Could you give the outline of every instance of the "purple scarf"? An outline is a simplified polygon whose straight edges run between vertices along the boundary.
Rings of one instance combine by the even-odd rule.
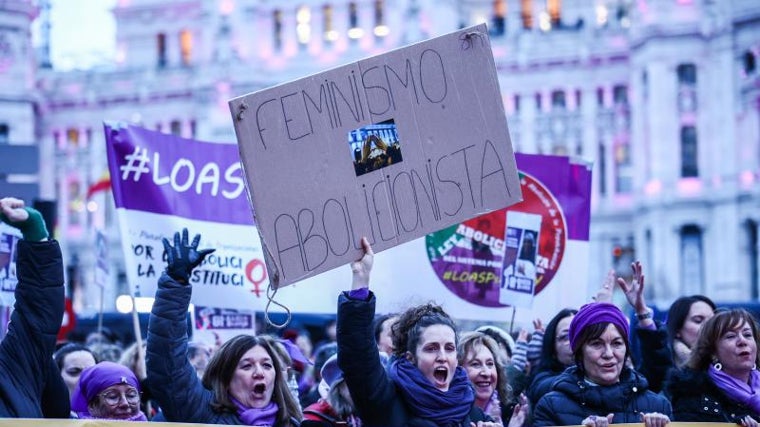
[[[246,407],[232,396],[229,396],[233,403],[237,406],[238,410],[237,413],[245,425],[258,426],[273,426],[275,423],[278,410],[278,405],[272,401],[266,406],[262,408],[250,408]]]
[[[410,411],[414,416],[432,421],[438,426],[459,426],[472,409],[472,405],[475,399],[473,391],[466,373],[460,366],[456,368],[453,379],[447,392],[437,389],[422,373],[418,368],[405,358],[398,358],[391,365],[389,369],[390,376],[395,383]]]
[[[113,418],[108,420],[132,421],[148,421],[146,416],[141,410],[137,414],[130,417],[126,419],[117,419]],[[93,416],[88,412],[76,412],[78,419],[105,419],[103,418],[98,418]]]
[[[711,364],[708,369],[708,374],[719,389],[727,396],[734,401],[744,405],[752,409],[753,413],[756,415],[760,414],[760,393],[757,392],[760,390],[760,373],[754,369],[750,372],[749,384],[743,382],[721,371],[716,370]]]

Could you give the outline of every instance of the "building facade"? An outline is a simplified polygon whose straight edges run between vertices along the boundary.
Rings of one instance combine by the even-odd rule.
[[[0,119],[0,138],[37,143],[40,167],[32,179],[39,187],[39,197],[58,201],[58,236],[77,268],[69,270],[81,284],[81,307],[96,307],[98,295],[87,290],[93,273],[95,230],[105,229],[111,240],[112,285],[104,299],[109,309],[116,294],[127,290],[119,258],[118,230],[110,195],[99,193],[87,198],[87,191],[107,170],[102,120],[117,120],[197,139],[233,143],[235,139],[227,103],[229,99],[480,22],[488,22],[513,146],[520,152],[578,156],[594,163],[590,280],[577,285],[584,290],[595,289],[612,266],[624,275],[635,258],[644,262],[648,297],[663,308],[679,295],[703,293],[719,301],[756,301],[759,295],[760,147],[760,3],[753,0],[310,0],[288,1],[242,0],[118,0],[113,11],[117,26],[115,61],[109,67],[63,73],[28,61],[9,72],[0,71],[0,94],[24,93],[11,107],[3,97],[0,109],[18,115],[4,125]],[[27,35],[31,19],[44,19],[45,5],[18,0],[2,3],[0,16],[16,16],[21,35]],[[19,75],[29,86],[16,84]]]

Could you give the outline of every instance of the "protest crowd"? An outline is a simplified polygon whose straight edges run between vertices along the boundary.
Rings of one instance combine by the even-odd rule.
[[[463,332],[442,307],[431,303],[407,308],[404,312],[377,314],[370,280],[374,254],[368,239],[362,238],[363,257],[351,264],[352,280],[337,297],[336,333],[313,349],[304,335],[239,335],[223,343],[190,342],[185,321],[192,292],[190,273],[215,249],[202,247],[200,234],[191,240],[187,229],[174,233],[173,240],[163,239],[167,265],[160,277],[144,345],[136,343],[124,350],[101,336],[90,336],[87,342],[55,343],[63,314],[64,286],[62,257],[58,242],[50,238],[40,214],[17,198],[0,198],[0,219],[23,233],[18,252],[16,303],[6,336],[0,344],[0,417],[65,418],[181,422],[265,426],[530,426],[581,425],[600,427],[617,423],[642,423],[648,427],[660,427],[674,421],[731,423],[755,427],[760,419],[760,374],[757,369],[759,327],[752,314],[742,309],[721,309],[704,295],[682,296],[671,305],[665,324],[655,321],[645,298],[645,276],[642,264],[633,262],[631,281],[609,274],[590,303],[562,310],[550,319],[534,319],[533,328],[512,334],[493,325]],[[616,286],[624,294],[637,321],[631,322],[611,300]],[[632,351],[633,335],[640,351]]]

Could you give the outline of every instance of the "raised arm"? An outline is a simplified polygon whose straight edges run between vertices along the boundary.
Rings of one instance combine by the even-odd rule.
[[[375,311],[375,296],[369,290],[370,273],[373,265],[374,255],[367,239],[363,237],[362,244],[365,252],[362,258],[352,263],[352,290],[339,295],[337,323],[338,361],[354,402],[364,422],[373,425],[391,425],[387,422],[396,408],[390,404],[395,400],[395,388],[380,360],[378,349],[375,343],[372,328]]]
[[[0,344],[0,372],[4,380],[0,382],[0,417],[24,417],[33,418],[42,417],[41,396],[46,378],[52,365],[51,360],[64,309],[63,265],[61,252],[58,242],[48,240],[48,233],[41,215],[38,211],[24,206],[24,201],[13,198],[2,198],[0,202],[0,220],[22,231],[23,238],[18,244],[17,276],[18,280],[15,292],[16,301],[7,334]]]
[[[213,249],[198,250],[200,235],[196,236],[190,245],[188,242],[188,232],[185,228],[180,239],[180,233],[175,233],[173,246],[164,238],[163,242],[167,255],[167,268],[159,280],[154,304],[151,313],[148,327],[146,365],[154,399],[158,402],[167,420],[177,422],[207,422],[203,414],[208,414],[212,393],[203,387],[187,357],[187,344],[188,340],[186,318],[192,290],[188,282],[191,273]]]

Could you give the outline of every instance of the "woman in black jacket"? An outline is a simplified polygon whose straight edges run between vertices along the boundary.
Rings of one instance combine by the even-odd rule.
[[[527,395],[531,404],[535,406],[541,398],[551,390],[551,386],[560,374],[568,367],[573,365],[573,357],[568,334],[569,326],[573,316],[577,313],[576,309],[564,308],[548,322],[543,339],[541,357],[538,367],[534,372],[531,383],[527,390]]]
[[[177,422],[285,427],[300,426],[301,410],[286,384],[282,362],[275,349],[272,338],[239,334],[226,342],[213,354],[201,381],[187,357],[188,340],[186,318],[192,290],[190,283],[191,273],[213,249],[198,250],[200,234],[189,243],[187,229],[183,229],[181,238],[179,233],[175,233],[173,247],[167,239],[163,239],[167,260],[167,268],[160,278],[148,326],[146,366],[153,396],[161,408],[166,421]]]
[[[40,211],[27,208],[22,200],[8,197],[0,199],[0,220],[21,231],[23,239],[18,242],[17,276],[18,280],[15,291],[15,303],[7,333],[0,343],[0,418],[40,418],[44,415],[61,416],[68,413],[67,396],[61,395],[56,396],[49,394],[43,396],[47,381],[48,391],[57,391],[65,393],[66,389],[58,373],[52,360],[57,335],[64,310],[63,263],[60,247],[57,241],[48,239],[48,233]]]
[[[750,427],[756,427],[760,418],[760,374],[756,368],[760,361],[757,348],[760,344],[758,326],[751,314],[742,309],[734,309],[719,313],[705,322],[701,328],[697,342],[685,367],[681,370],[672,370],[666,385],[666,391],[671,398],[675,420],[680,421],[735,423]]]
[[[386,427],[419,426],[461,426],[494,427],[499,426],[474,405],[474,395],[466,374],[458,365],[456,328],[451,318],[438,306],[428,304],[412,308],[401,314],[392,330],[394,357],[385,371],[373,336],[372,327],[375,309],[375,297],[369,290],[369,277],[373,262],[373,253],[367,238],[361,238],[365,253],[361,260],[352,263],[353,280],[351,292],[342,292],[339,298],[337,323],[338,361],[351,395],[365,425]]]
[[[569,338],[576,365],[559,376],[551,392],[540,399],[534,411],[534,426],[565,425],[585,425],[595,427],[603,427],[610,423],[638,423],[643,421],[646,427],[661,427],[669,422],[671,407],[667,399],[648,390],[646,379],[635,371],[625,366],[629,353],[629,331],[628,320],[616,306],[602,301],[584,305],[572,319],[569,330]]]

